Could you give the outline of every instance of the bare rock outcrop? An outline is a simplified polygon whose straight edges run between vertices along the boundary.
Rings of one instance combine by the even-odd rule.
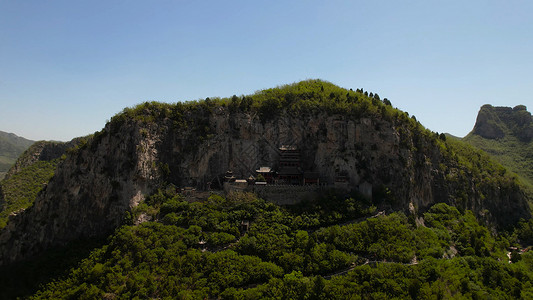
[[[517,137],[524,142],[529,142],[533,140],[533,117],[527,110],[526,106],[522,105],[515,106],[514,108],[508,107],[496,107],[487,104],[481,107],[472,133],[488,139],[499,139],[504,137],[509,134]]]

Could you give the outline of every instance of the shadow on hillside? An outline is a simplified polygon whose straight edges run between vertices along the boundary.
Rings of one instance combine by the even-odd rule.
[[[89,256],[90,252],[94,249],[105,244],[106,239],[91,239],[89,240],[81,240],[70,243],[66,246],[53,248],[45,251],[42,255],[23,261],[0,267],[0,299],[14,299],[20,297],[24,298],[30,296],[49,283],[62,277],[67,276],[70,270],[78,265],[81,260]]]

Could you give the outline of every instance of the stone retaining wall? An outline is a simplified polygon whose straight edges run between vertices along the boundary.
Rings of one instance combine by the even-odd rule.
[[[279,205],[292,205],[297,204],[305,200],[311,200],[316,199],[319,195],[320,190],[319,186],[309,186],[287,185],[267,185],[261,186],[257,185],[252,187],[252,190],[261,198]]]

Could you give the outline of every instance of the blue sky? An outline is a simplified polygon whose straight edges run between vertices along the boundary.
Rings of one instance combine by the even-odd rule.
[[[363,88],[391,100],[394,106],[415,115],[420,122],[431,130],[463,136],[472,129],[480,106],[487,103],[500,106],[526,105],[532,111],[533,77],[533,1],[454,1],[191,1],[133,1],[0,1],[0,130],[37,140],[68,140],[100,130],[110,118],[124,108],[149,100],[172,102],[210,97],[249,94],[262,89],[312,78],[320,78],[346,88]]]

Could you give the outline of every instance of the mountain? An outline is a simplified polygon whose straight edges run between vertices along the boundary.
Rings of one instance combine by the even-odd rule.
[[[5,174],[14,163],[19,156],[21,154],[31,145],[35,142],[18,136],[12,133],[0,131],[0,181],[5,175]]]
[[[525,143],[530,143],[533,139],[533,122],[531,114],[527,111],[527,107],[523,105],[518,105],[513,108],[509,107],[496,107],[486,104],[480,110],[472,134],[478,135],[487,139],[501,139],[507,136],[513,136]]]
[[[527,197],[517,177],[493,160],[488,154],[457,140],[427,130],[406,113],[393,108],[389,100],[361,90],[347,90],[321,80],[308,80],[239,97],[217,98],[173,104],[150,102],[126,109],[112,118],[99,133],[78,140],[69,148],[46,152],[37,146],[20,157],[7,181],[33,183],[37,192],[26,208],[12,213],[0,234],[0,299],[31,295],[33,299],[78,298],[96,299],[137,298],[201,299],[206,298],[251,299],[277,298],[344,299],[359,295],[364,298],[507,298],[531,298],[533,251],[521,253],[520,245],[530,243],[533,226]],[[46,168],[43,164],[55,164],[45,178],[28,176]]]
[[[463,140],[468,143],[485,151],[512,171],[518,174],[523,183],[528,187],[529,192],[533,195],[533,118],[531,114],[524,105],[518,105],[513,108],[509,107],[496,107],[489,105],[483,105],[480,110],[474,128]]]
[[[277,177],[293,186],[254,188],[278,204],[296,204],[306,199],[310,190],[312,196],[332,189],[344,195],[358,195],[382,209],[418,215],[440,202],[471,210],[483,223],[500,228],[511,226],[521,218],[529,218],[531,214],[524,194],[515,177],[480,151],[427,130],[406,113],[393,108],[388,100],[361,90],[346,90],[324,81],[312,80],[262,91],[250,96],[206,100],[172,104],[146,103],[127,109],[112,118],[103,130],[82,141],[60,161],[53,177],[37,196],[32,207],[10,218],[8,224],[0,233],[0,265],[36,255],[46,249],[80,239],[106,236],[123,223],[125,216],[159,188],[166,184],[207,197],[211,190],[223,191],[225,175],[230,171],[240,179],[256,175],[256,170],[264,166],[278,171]],[[318,185],[309,188],[298,186],[306,175]],[[289,159],[282,158],[288,150]]]
[[[80,139],[76,139],[66,143],[62,142],[40,141],[34,143],[22,154],[19,157],[6,174],[5,178],[0,183],[0,229],[5,227],[9,216],[20,213],[33,204],[37,195],[53,176],[55,169],[61,158],[66,152],[66,150],[75,146]]]
[[[97,247],[63,276],[34,293],[31,299],[119,299],[123,298],[156,299],[449,299],[530,299],[533,294],[531,266],[533,251],[522,253],[521,249],[509,250],[509,240],[496,237],[476,220],[470,211],[461,212],[443,203],[437,204],[418,217],[424,220],[423,225],[399,212],[382,214],[371,209],[358,209],[359,199],[330,198],[285,208],[247,194],[232,194],[225,198],[214,194],[202,202],[189,202],[171,190],[159,190],[134,212],[132,217],[149,214],[160,219],[121,226],[103,245]],[[32,261],[25,265],[16,265],[4,270],[9,276],[5,288],[0,290],[0,296],[20,285],[21,275],[39,273],[41,264]],[[44,270],[48,274],[55,269],[53,263],[63,263],[76,249],[62,252],[60,257],[49,255]],[[351,219],[359,214],[362,218]]]

